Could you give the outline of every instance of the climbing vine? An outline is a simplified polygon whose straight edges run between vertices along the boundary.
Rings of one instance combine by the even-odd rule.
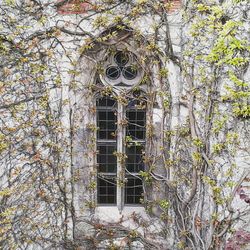
[[[0,70],[0,245],[2,249],[80,249],[125,249],[125,247],[155,249],[232,249],[249,244],[249,229],[245,228],[249,214],[249,196],[246,188],[249,183],[249,171],[246,167],[249,156],[249,119],[250,115],[249,90],[249,47],[248,34],[249,4],[245,1],[236,0],[224,1],[183,1],[181,10],[174,12],[173,7],[179,1],[160,1],[154,0],[118,1],[108,0],[88,1],[2,0],[0,7]],[[146,146],[143,158],[146,168],[139,173],[144,183],[144,196],[141,202],[149,218],[135,212],[117,222],[109,222],[94,216],[97,205],[95,200],[97,171],[94,160],[97,154],[95,136],[98,129],[95,122],[96,108],[92,98],[97,95],[111,96],[125,106],[132,93],[143,89],[145,95],[137,98],[142,109],[147,106]],[[128,52],[136,48],[137,63],[143,70],[143,77],[139,85],[130,92],[123,91],[116,95],[112,86],[103,86],[99,77],[103,74],[106,55],[114,53],[119,43],[126,44]],[[182,19],[178,24],[180,33],[178,38],[173,38],[172,24],[176,22],[172,15]],[[127,155],[116,153],[120,161],[125,162]],[[158,227],[153,233],[149,229],[155,220]],[[127,226],[128,220],[135,226],[131,229]],[[130,144],[131,138],[127,135],[125,143]],[[123,126],[127,126],[127,120],[122,120]]]

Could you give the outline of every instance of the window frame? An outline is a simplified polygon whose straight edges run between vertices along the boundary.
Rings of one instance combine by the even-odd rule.
[[[139,173],[140,171],[136,172],[127,172],[126,167],[126,160],[124,160],[124,155],[126,158],[127,150],[127,144],[126,140],[127,132],[127,125],[124,124],[124,121],[128,121],[127,116],[127,111],[138,110],[136,107],[132,108],[129,108],[125,105],[121,103],[111,96],[112,99],[116,101],[116,112],[117,118],[116,123],[117,121],[116,132],[116,140],[113,141],[116,146],[117,157],[116,166],[116,201],[114,204],[104,203],[99,203],[98,183],[99,174],[98,169],[98,160],[97,162],[98,151],[96,155],[96,160],[97,172],[96,179],[97,183],[96,198],[96,203],[98,207],[103,206],[107,206],[118,207],[120,212],[125,207],[143,207],[143,203],[125,203],[126,199],[125,195],[126,191],[126,180],[129,176],[133,178],[137,178],[141,180],[141,185],[142,195],[140,196],[143,200],[143,193],[145,192],[144,187],[143,179]],[[136,142],[143,146],[144,150],[146,146],[146,137],[147,111],[146,107],[143,109],[145,118],[144,119],[144,138],[138,140],[134,139],[129,142],[136,146]],[[98,95],[95,97],[96,109],[96,124],[98,128],[98,120],[97,122],[98,111],[97,102],[98,98],[102,98],[106,96]],[[105,145],[105,140],[101,140],[97,138],[97,131],[96,136],[96,150],[98,150],[98,146],[103,142]],[[128,98],[128,100],[137,100],[139,97],[134,97],[132,98]],[[109,176],[110,173],[105,173],[104,175]],[[145,165],[144,167],[141,171],[145,171]],[[111,141],[107,143],[107,145],[111,143]],[[122,155],[122,159],[118,157]],[[123,183],[120,185],[117,183]],[[134,200],[137,198],[133,198]]]

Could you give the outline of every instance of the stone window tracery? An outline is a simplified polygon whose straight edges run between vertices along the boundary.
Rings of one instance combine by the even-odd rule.
[[[121,81],[125,79],[125,81],[128,80],[133,80],[137,75],[137,71],[136,66],[134,66],[130,63],[128,62],[130,61],[129,58],[128,54],[127,54],[120,51],[114,55],[114,63],[117,65],[112,65],[107,68],[106,71],[106,77],[112,80],[117,80],[119,77]]]
[[[137,62],[136,57],[133,53],[129,52],[122,51],[120,50],[113,54],[114,55],[109,56],[108,60],[104,63],[105,72],[101,77],[102,83],[107,84],[116,88],[123,87],[127,88],[135,86],[142,78],[142,71]]]

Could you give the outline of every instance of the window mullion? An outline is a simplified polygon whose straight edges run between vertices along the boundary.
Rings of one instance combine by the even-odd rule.
[[[119,211],[122,211],[124,204],[124,185],[125,173],[124,174],[125,165],[124,167],[125,161],[124,157],[125,155],[125,141],[126,129],[124,125],[123,127],[125,116],[125,106],[118,102],[117,119],[117,204]]]

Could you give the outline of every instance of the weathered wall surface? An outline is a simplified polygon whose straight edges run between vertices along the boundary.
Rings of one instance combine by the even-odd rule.
[[[24,135],[5,122],[8,132],[2,130],[13,140],[8,153],[4,145],[3,167],[2,190],[3,204],[1,208],[5,216],[12,213],[4,208],[10,206],[19,207],[12,217],[23,218],[23,232],[19,229],[17,238],[23,239],[21,245],[29,244],[36,249],[44,249],[40,242],[45,242],[49,249],[107,249],[107,245],[125,249],[131,243],[131,249],[174,249],[188,247],[192,249],[223,249],[229,233],[240,217],[242,221],[233,230],[243,227],[247,232],[249,201],[249,140],[249,119],[246,83],[249,79],[249,69],[245,42],[247,26],[243,20],[249,15],[243,2],[231,8],[225,5],[187,3],[188,11],[182,14],[178,10],[179,1],[174,1],[174,6],[165,13],[156,1],[136,1],[114,6],[104,14],[95,5],[92,9],[85,3],[75,5],[69,2],[57,9],[49,4],[43,7],[48,21],[40,20],[38,14],[33,14],[40,24],[35,29],[29,28],[27,38],[33,31],[38,38],[31,40],[29,48],[22,49],[40,55],[35,60],[43,60],[38,70],[31,64],[14,70],[28,76],[30,67],[39,73],[31,73],[33,78],[17,80],[24,83],[23,91],[10,98],[2,97],[8,103],[13,98],[26,96],[30,100],[29,89],[35,90],[31,97],[34,103],[20,108],[20,116],[29,118],[21,122],[26,123]],[[143,174],[145,185],[145,206],[101,206],[97,204],[97,186],[96,105],[95,98],[102,93],[113,93],[120,98],[130,98],[129,88],[113,89],[103,78],[104,66],[110,52],[121,48],[135,54],[147,80],[136,86],[144,92],[148,102],[147,113],[146,168]],[[21,173],[21,184],[8,191],[12,178],[12,171],[14,177]],[[9,82],[12,76],[4,67],[3,76],[9,87],[9,94],[15,90]],[[15,121],[16,115],[10,102],[9,116]],[[18,158],[12,150],[15,144],[20,145]],[[31,241],[40,243],[23,243],[28,237],[32,231]],[[34,210],[29,211],[25,208],[30,201]],[[39,107],[42,111],[34,116],[35,107]],[[20,60],[27,64],[26,56]],[[24,188],[22,193],[17,193],[20,187]],[[13,218],[13,225],[20,225]],[[243,27],[235,21],[243,21]],[[8,249],[9,242],[3,248]],[[105,8],[110,8],[105,1]],[[37,89],[41,96],[37,97]],[[41,26],[45,33],[40,32]],[[1,120],[7,121],[7,116]]]

